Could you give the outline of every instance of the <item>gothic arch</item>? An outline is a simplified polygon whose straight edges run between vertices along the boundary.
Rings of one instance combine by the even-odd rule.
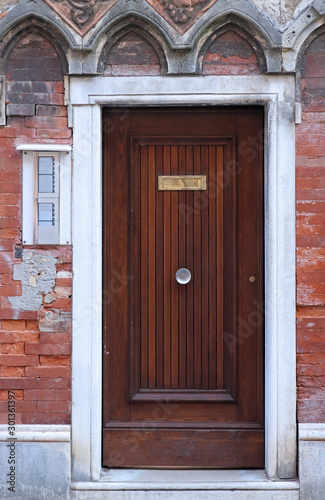
[[[38,34],[47,40],[55,49],[60,59],[63,73],[69,73],[69,67],[66,55],[69,49],[68,43],[56,29],[52,25],[43,22],[39,19],[34,17],[30,17],[14,26],[6,33],[2,39],[0,52],[1,70],[4,72],[9,55],[16,45],[25,37],[32,33]]]
[[[139,18],[133,16],[125,19],[108,32],[110,33],[101,40],[101,49],[98,61],[98,65],[97,69],[100,74],[104,71],[105,62],[112,48],[122,39],[132,33],[141,38],[151,47],[157,55],[161,69],[162,74],[167,73],[168,65],[166,55],[167,47],[165,42],[161,36],[153,27]]]
[[[323,35],[325,35],[325,19],[321,19],[324,23],[316,29],[310,33],[301,45],[299,51],[297,55],[296,64],[296,102],[302,102],[301,87],[301,81],[305,74],[305,58],[308,50],[317,39]]]
[[[227,22],[226,22],[220,26],[213,26],[211,30],[209,30],[209,35],[200,40],[198,46],[197,70],[200,74],[203,69],[204,59],[209,47],[220,37],[228,33],[233,33],[245,41],[247,45],[251,48],[257,59],[259,69],[262,74],[267,71],[267,63],[263,47],[258,39],[249,34],[248,30],[237,23],[235,18],[228,18]]]

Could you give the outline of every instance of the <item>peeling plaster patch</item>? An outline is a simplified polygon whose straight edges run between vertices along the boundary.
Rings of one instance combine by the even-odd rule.
[[[15,297],[9,297],[10,302],[15,310],[19,309],[25,311],[36,311],[40,309],[42,304],[42,298],[44,294],[48,294],[53,291],[55,284],[56,269],[55,266],[55,260],[53,256],[44,254],[38,254],[37,252],[29,250],[22,250],[22,264],[18,264],[14,266],[13,279],[21,281],[22,285],[22,295]]]
[[[62,312],[58,310],[53,310],[49,311],[46,311],[44,317],[39,320],[39,326],[40,332],[66,332],[69,324],[71,320],[71,312]]]

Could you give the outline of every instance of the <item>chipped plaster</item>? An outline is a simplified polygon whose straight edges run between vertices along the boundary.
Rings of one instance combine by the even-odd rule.
[[[40,309],[42,304],[43,295],[51,293],[54,289],[56,272],[54,257],[48,254],[38,253],[33,250],[22,250],[22,263],[14,265],[13,279],[22,282],[22,296],[8,297],[12,305],[13,309],[19,309],[25,311],[36,311]]]

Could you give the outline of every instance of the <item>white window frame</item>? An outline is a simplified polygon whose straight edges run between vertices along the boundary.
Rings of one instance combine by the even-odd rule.
[[[95,482],[101,477],[102,415],[102,189],[101,183],[102,161],[102,121],[101,106],[168,106],[263,105],[265,110],[265,301],[265,471],[268,477],[276,479],[296,477],[296,386],[295,275],[295,80],[293,75],[249,76],[202,76],[126,77],[70,77],[70,103],[73,109],[74,143],[73,208],[73,266],[74,272],[73,293],[72,416],[72,489],[96,488]],[[117,488],[116,484],[111,486],[101,484],[102,488]],[[113,471],[110,480],[114,482]]]
[[[17,151],[22,151],[22,241],[23,245],[60,245],[71,244],[71,146],[67,145],[27,144],[22,144],[17,147]],[[58,235],[57,239],[50,238],[46,240],[38,237],[38,207],[37,203],[38,195],[38,158],[41,156],[54,156],[56,164],[55,167],[58,187],[58,191],[51,196],[44,195],[40,195],[40,199],[44,197],[44,203],[47,197],[50,202],[56,203],[58,210]]]

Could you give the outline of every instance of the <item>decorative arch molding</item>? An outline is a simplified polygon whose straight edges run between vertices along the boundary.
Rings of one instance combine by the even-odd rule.
[[[157,29],[161,34],[169,45],[171,49],[188,50],[192,49],[210,24],[228,15],[234,15],[241,19],[256,30],[260,34],[261,38],[266,40],[268,46],[273,48],[281,46],[282,36],[278,29],[273,25],[269,17],[263,13],[254,5],[248,0],[236,0],[236,7],[229,6],[229,0],[219,0],[211,7],[182,35],[175,29],[154,9],[146,2],[139,2],[136,4],[133,2],[123,2],[123,10],[120,2],[114,5],[103,17],[92,30],[87,33],[83,39],[85,49],[91,50],[99,44],[99,39],[116,24],[125,21],[131,16],[136,16]]]
[[[82,38],[62,21],[58,17],[52,9],[44,2],[40,2],[37,0],[30,2],[27,0],[22,0],[10,10],[6,16],[0,21],[0,39],[3,40],[9,32],[17,31],[22,24],[27,25],[32,19],[34,23],[38,22],[39,26],[43,26],[44,30],[50,29],[50,31],[55,32],[60,38],[59,42],[72,49],[82,49]]]
[[[315,0],[312,4],[299,14],[299,17],[291,22],[284,32],[283,35],[283,47],[287,49],[293,49],[298,53],[301,47],[312,32],[324,23],[325,11],[325,2],[322,0]]]
[[[304,59],[307,51],[310,45],[320,36],[325,34],[325,16],[322,16],[322,25],[312,31],[309,35],[304,41],[300,47],[297,55],[296,64],[296,101],[301,103],[301,80],[304,75]]]
[[[18,24],[8,31],[1,41],[0,64],[1,71],[4,72],[6,67],[7,61],[13,48],[26,36],[32,33],[36,33],[49,41],[56,50],[61,61],[63,73],[69,73],[69,66],[66,54],[69,49],[68,43],[61,35],[57,30],[47,23],[41,22],[36,18],[28,18]]]
[[[168,47],[165,40],[157,30],[150,24],[140,18],[132,16],[114,26],[113,30],[109,30],[107,37],[103,38],[101,44],[102,48],[99,56],[97,69],[98,73],[102,73],[104,69],[105,61],[113,46],[121,39],[129,33],[135,33],[137,34],[149,43],[157,54],[161,67],[161,73],[164,74],[168,72],[168,67],[166,55],[166,51],[168,51]]]
[[[162,46],[174,48],[178,48],[181,42],[181,37],[179,34],[175,37],[172,33],[173,29],[154,9],[144,2],[135,9],[126,5],[121,8],[118,2],[97,24],[93,29],[83,37],[84,49],[90,51],[103,45],[103,39],[106,44],[107,34],[115,33],[119,30],[131,23],[146,27],[152,35],[159,37]]]
[[[200,40],[198,46],[199,51],[197,61],[197,72],[202,73],[204,58],[207,51],[213,42],[220,36],[230,32],[234,32],[243,38],[251,47],[256,55],[261,73],[265,73],[267,69],[267,61],[265,55],[264,49],[258,39],[249,34],[248,30],[240,26],[233,17],[228,17],[226,22],[222,25],[212,27],[208,37],[205,37]]]
[[[281,38],[277,37],[277,44],[269,36],[265,36],[265,32],[257,27],[256,23],[252,23],[247,17],[240,15],[232,9],[230,11],[227,15],[210,20],[203,29],[199,30],[196,36],[195,41],[197,49],[197,67],[202,67],[202,56],[207,48],[207,44],[212,41],[213,37],[217,37],[229,30],[235,31],[246,40],[253,48],[258,58],[261,72],[281,72]]]
[[[282,67],[285,72],[295,72],[299,73],[301,62],[301,54],[312,40],[313,34],[317,32],[318,29],[322,29],[322,27],[325,23],[325,2],[322,0],[316,0],[302,12],[300,13],[298,18],[292,21],[283,33],[283,62]]]

